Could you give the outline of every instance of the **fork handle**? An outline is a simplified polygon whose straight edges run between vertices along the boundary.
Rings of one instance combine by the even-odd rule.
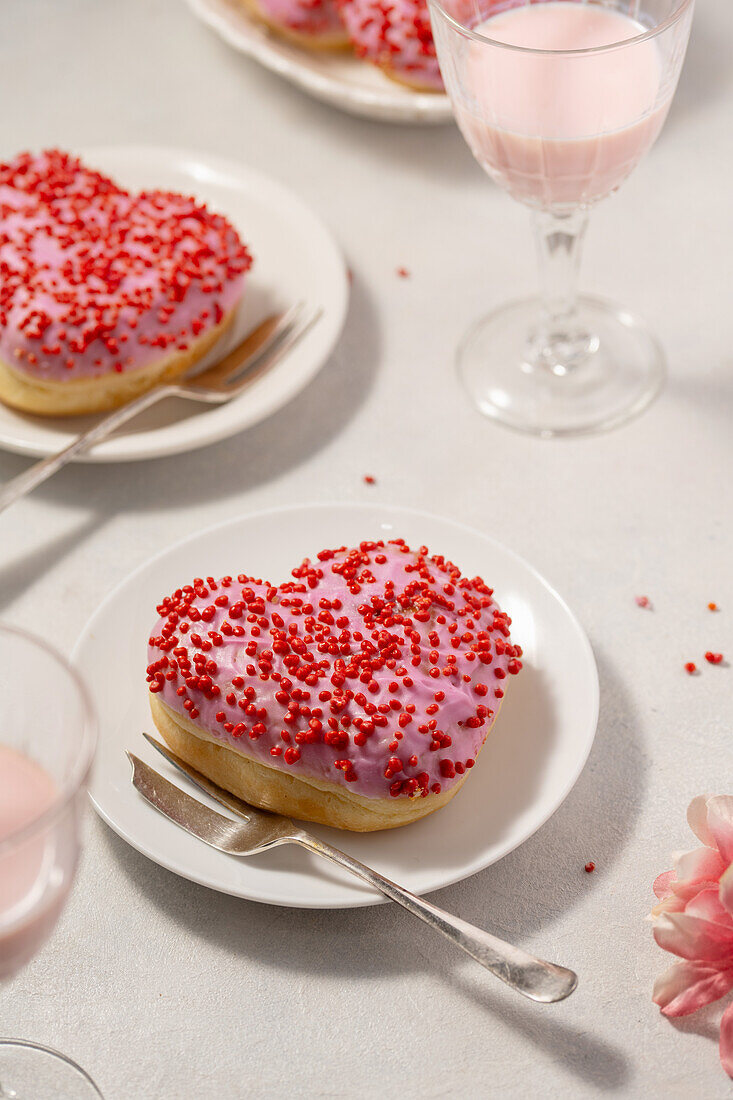
[[[147,391],[134,400],[111,412],[87,431],[79,435],[61,450],[39,461],[14,478],[4,484],[0,490],[0,512],[44,482],[74,458],[85,452],[142,411],[156,403],[169,393],[174,391],[176,387],[162,386]]]
[[[569,969],[541,960],[454,916],[403,888],[341,851],[304,832],[291,838],[307,849],[350,871],[389,898],[399,904],[463,950],[496,976],[520,993],[534,1001],[549,1003],[562,1000],[571,994],[577,985],[577,975]]]

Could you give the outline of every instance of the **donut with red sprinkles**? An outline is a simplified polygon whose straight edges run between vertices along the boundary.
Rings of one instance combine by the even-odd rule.
[[[444,806],[466,780],[495,720],[508,683],[522,668],[522,649],[510,639],[510,621],[481,577],[467,578],[448,559],[397,540],[326,550],[292,570],[292,579],[279,585],[246,574],[197,578],[162,599],[149,641],[147,679],[154,722],[172,750],[220,785],[252,803],[288,815],[359,831],[395,827]]]
[[[0,400],[27,411],[51,415],[93,412],[119,405],[160,381],[181,374],[208,350],[233,318],[252,259],[232,223],[194,198],[165,191],[132,193],[70,154],[53,148],[38,155],[23,152],[0,168]]]
[[[441,92],[444,87],[438,63],[427,4],[427,0],[339,0],[341,16],[357,55],[368,60],[382,69],[390,78],[420,91]]]

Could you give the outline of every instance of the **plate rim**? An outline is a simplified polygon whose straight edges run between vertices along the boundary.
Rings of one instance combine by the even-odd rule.
[[[97,622],[122,588],[172,552],[201,537],[235,525],[243,520],[254,520],[297,510],[320,511],[337,509],[355,511],[382,510],[386,513],[401,515],[407,513],[414,517],[446,523],[491,544],[528,571],[555,600],[570,621],[584,654],[590,677],[593,722],[588,724],[592,732],[586,736],[583,748],[567,777],[561,793],[546,814],[518,840],[506,842],[493,859],[456,874],[448,873],[448,877],[438,885],[421,890],[421,895],[430,894],[465,880],[498,862],[532,838],[562,806],[582,774],[594,744],[597,731],[600,703],[600,688],[597,665],[590,641],[580,621],[562,596],[539,571],[521,555],[493,536],[461,521],[422,509],[391,503],[382,504],[350,501],[318,502],[286,504],[244,513],[211,525],[177,540],[148,558],[118,582],[88,619],[74,644],[70,657],[71,665],[84,675],[78,663],[80,650]],[[116,835],[153,863],[178,876],[219,893],[253,902],[287,908],[322,910],[343,910],[385,904],[390,900],[377,894],[356,895],[347,901],[327,900],[317,903],[297,899],[288,901],[275,900],[241,890],[232,891],[216,885],[180,866],[175,859],[163,860],[153,856],[104,810],[93,794],[94,768],[87,793],[95,811]]]
[[[128,453],[119,454],[109,450],[106,441],[72,461],[84,465],[101,465],[155,460],[193,452],[222,442],[263,422],[297,398],[321,371],[333,354],[343,333],[350,304],[350,288],[346,258],[336,236],[320,215],[293,189],[279,179],[250,166],[245,162],[211,153],[202,149],[151,142],[135,143],[83,145],[74,151],[83,159],[93,161],[95,157],[116,154],[143,158],[152,154],[178,168],[187,161],[197,162],[221,173],[252,182],[257,190],[275,197],[275,206],[282,200],[296,208],[299,221],[304,215],[331,245],[332,259],[337,261],[339,277],[338,316],[327,354],[314,356],[314,366],[302,374],[297,388],[281,403],[272,404],[256,421],[232,429],[223,424],[209,433],[183,443],[169,442],[164,448],[145,446]],[[45,458],[58,450],[32,441],[7,440],[0,424],[0,450],[31,458]],[[59,448],[67,443],[59,442]]]
[[[448,94],[414,91],[408,96],[405,91],[372,89],[365,87],[344,85],[337,78],[321,73],[280,54],[277,42],[270,41],[265,30],[260,41],[248,39],[243,31],[240,35],[232,24],[237,19],[253,30],[260,30],[245,11],[226,13],[220,11],[216,0],[187,0],[189,8],[198,19],[216,33],[231,47],[315,98],[345,112],[380,121],[392,123],[437,125],[452,121],[453,115]]]

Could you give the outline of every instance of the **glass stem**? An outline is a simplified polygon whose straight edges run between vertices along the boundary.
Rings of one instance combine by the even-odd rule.
[[[557,376],[566,375],[586,361],[588,357],[597,347],[597,342],[582,324],[579,317],[577,284],[582,246],[588,219],[587,211],[577,211],[564,216],[542,211],[533,212],[533,225],[539,264],[541,307],[541,314],[536,327],[530,334],[527,356],[530,366],[547,369]]]

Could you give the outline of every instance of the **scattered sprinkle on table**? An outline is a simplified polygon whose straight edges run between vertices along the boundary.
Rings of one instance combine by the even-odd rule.
[[[714,602],[709,602],[707,606],[708,606],[708,608],[711,612],[715,612],[719,610],[718,605]]]
[[[683,666],[688,674],[692,675],[697,672],[697,668],[694,662],[688,662]]]
[[[592,861],[588,861],[585,865],[584,870],[588,873],[592,873],[595,869],[595,863]]]
[[[723,653],[715,653],[711,651],[707,651],[705,654],[705,659],[711,664],[720,664],[723,660]]]
[[[651,604],[649,598],[644,595],[639,595],[635,597],[635,601],[638,607],[643,608],[650,608]]]
[[[409,278],[410,274],[409,270],[404,267],[398,267],[396,273],[401,278]]]
[[[371,475],[364,475],[363,480],[366,484],[371,485],[375,485],[376,481],[375,477]]]

